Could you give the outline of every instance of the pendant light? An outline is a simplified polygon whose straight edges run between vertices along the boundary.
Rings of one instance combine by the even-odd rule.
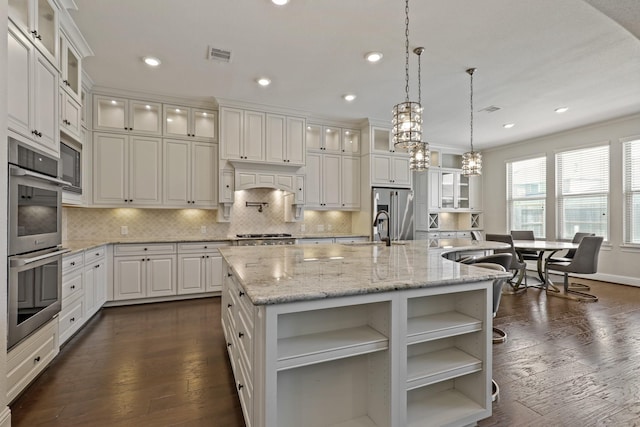
[[[393,139],[394,146],[396,150],[409,148],[415,146],[421,142],[422,131],[421,127],[422,123],[422,108],[420,103],[409,101],[409,1],[407,0],[405,2],[405,95],[406,93],[405,101],[394,106],[392,111]]]
[[[417,145],[409,148],[410,156],[410,170],[418,172],[424,172],[430,165],[430,158],[429,143],[420,141]],[[421,55],[424,51],[424,47],[416,47],[413,51],[418,57],[418,101],[421,105]]]
[[[463,154],[462,157],[462,174],[465,176],[481,175],[482,171],[482,156],[480,152],[474,151],[473,144],[473,75],[477,68],[470,68],[465,71],[470,75],[470,151]]]

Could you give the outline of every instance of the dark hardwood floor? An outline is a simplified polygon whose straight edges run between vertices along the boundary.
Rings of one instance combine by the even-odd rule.
[[[244,426],[227,359],[220,323],[219,298],[103,309],[90,324],[67,344],[53,363],[11,407],[13,426],[191,426],[240,427]],[[493,405],[493,416],[481,422],[479,426],[640,426],[640,289],[598,282],[581,281],[592,285],[592,292],[601,297],[598,303],[584,303],[549,297],[534,288],[524,294],[503,296],[495,324],[509,333],[507,343],[493,345],[494,377],[501,389],[500,400]]]

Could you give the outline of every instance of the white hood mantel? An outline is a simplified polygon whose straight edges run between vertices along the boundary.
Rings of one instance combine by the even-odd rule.
[[[259,188],[268,188],[281,190],[293,193],[300,191],[296,187],[298,178],[304,176],[298,173],[300,167],[296,167],[275,165],[268,165],[252,163],[238,162],[230,162],[234,167],[235,191]]]

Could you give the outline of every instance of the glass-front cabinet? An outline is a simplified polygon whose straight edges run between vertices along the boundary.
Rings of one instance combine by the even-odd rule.
[[[82,102],[81,95],[81,61],[80,56],[67,37],[61,32],[60,43],[60,68],[62,78],[60,82],[61,86],[78,102]]]
[[[52,64],[58,64],[58,10],[53,1],[54,0],[8,0],[8,13],[9,17],[20,29],[26,36],[30,37],[39,50],[50,60]]]
[[[164,132],[165,136],[178,137],[187,137],[213,141],[217,140],[217,114],[215,111],[197,108],[171,105],[164,105]]]
[[[337,154],[342,152],[342,145],[341,141],[342,129],[338,127],[325,126],[314,124],[308,124],[306,128],[306,146],[308,150],[336,153]]]
[[[441,173],[441,177],[440,181],[441,185],[441,194],[440,192],[441,201],[440,208],[444,210],[451,209],[469,209],[469,178],[456,171],[447,171],[443,170]]]
[[[343,129],[342,134],[342,142],[343,146],[342,151],[344,154],[353,155],[360,155],[360,131],[351,129]]]
[[[97,95],[94,98],[94,128],[100,130],[137,133],[151,135],[161,135],[162,131],[161,120],[161,104],[152,102],[132,100],[107,96]]]

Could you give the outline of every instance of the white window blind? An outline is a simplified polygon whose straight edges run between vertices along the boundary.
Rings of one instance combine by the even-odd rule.
[[[640,139],[629,141],[624,142],[623,148],[624,152],[624,217],[625,243],[636,244],[640,244]]]
[[[509,230],[533,230],[536,237],[544,239],[546,232],[545,227],[546,181],[546,157],[540,157],[520,161],[516,161],[507,163],[507,199]]]
[[[592,232],[608,241],[609,193],[609,145],[594,147],[563,152],[556,155],[556,167],[558,234],[560,239],[572,239],[576,232]]]

